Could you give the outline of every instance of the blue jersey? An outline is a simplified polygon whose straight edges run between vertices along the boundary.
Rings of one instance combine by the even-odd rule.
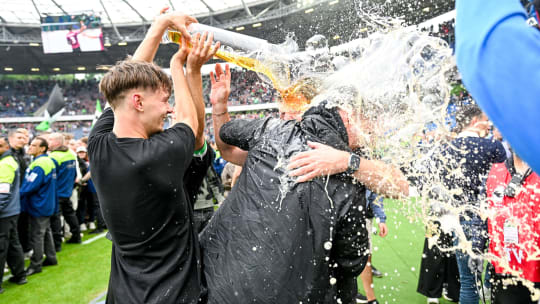
[[[489,1],[467,0],[456,0],[457,13],[456,28],[456,50],[457,64],[466,88],[508,141],[516,153],[530,165],[536,172],[540,172],[540,133],[537,126],[540,119],[540,103],[538,99],[540,93],[540,31],[527,25],[527,14],[518,0],[493,0]]]

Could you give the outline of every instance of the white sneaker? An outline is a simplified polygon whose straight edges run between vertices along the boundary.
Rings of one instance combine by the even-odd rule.
[[[437,298],[427,298],[427,304],[439,304],[439,299]]]
[[[85,223],[84,223],[80,225],[80,231],[87,231],[87,227]]]
[[[95,230],[96,228],[95,223],[94,222],[90,222],[89,225],[89,229],[91,230]]]

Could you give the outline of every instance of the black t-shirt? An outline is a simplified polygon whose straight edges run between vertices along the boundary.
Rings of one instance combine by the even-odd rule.
[[[117,138],[112,131],[114,120],[113,112],[109,109],[104,112],[94,127],[90,135],[88,148],[92,171],[92,179],[97,190],[102,212],[113,242],[109,288],[107,298],[107,303],[196,303],[201,295],[201,267],[197,236],[192,227],[192,206],[185,189],[185,184],[191,184],[185,180],[192,177],[185,172],[195,173],[198,171],[192,162],[195,140],[192,130],[186,125],[180,123],[147,139],[129,138]],[[192,180],[197,180],[203,177],[195,176]],[[203,176],[208,166],[204,167]]]

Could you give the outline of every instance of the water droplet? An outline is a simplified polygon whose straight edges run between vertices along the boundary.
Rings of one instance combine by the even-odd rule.
[[[330,279],[330,283],[331,285],[335,285],[337,282],[336,278],[331,277]]]
[[[324,243],[324,248],[327,250],[331,250],[332,246],[332,243],[328,241]]]

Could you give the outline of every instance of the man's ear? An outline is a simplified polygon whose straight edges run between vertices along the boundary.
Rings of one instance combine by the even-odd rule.
[[[133,93],[131,96],[131,98],[130,102],[135,110],[140,112],[144,112],[143,103],[142,99],[143,99],[141,94],[137,93]]]

